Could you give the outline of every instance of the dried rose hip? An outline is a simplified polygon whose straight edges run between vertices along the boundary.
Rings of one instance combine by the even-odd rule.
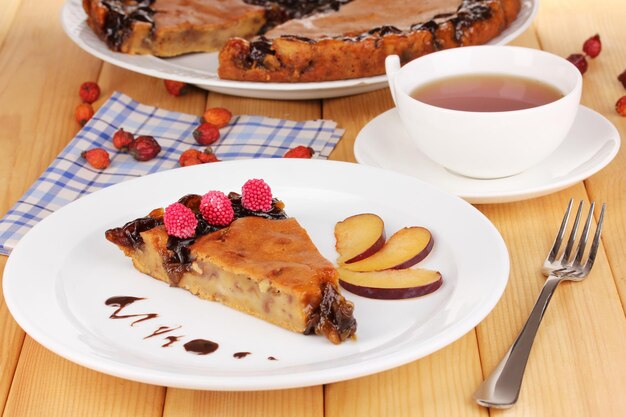
[[[217,157],[212,151],[210,147],[208,147],[202,152],[195,149],[190,149],[183,152],[179,158],[179,163],[182,167],[187,166],[220,161]]]
[[[91,118],[94,114],[94,110],[90,103],[81,103],[76,107],[75,112],[75,118],[78,123],[83,127]]]
[[[619,75],[618,75],[617,79],[620,81],[624,88],[626,88],[626,70],[625,70]]]
[[[587,71],[588,65],[587,61],[584,55],[580,54],[572,54],[566,59],[576,66],[579,70],[581,74],[583,74]]]
[[[166,89],[171,95],[176,96],[180,96],[188,93],[190,87],[187,83],[171,80],[164,80],[164,84]]]
[[[193,132],[193,136],[197,143],[203,145],[209,145],[213,143],[219,139],[220,135],[219,129],[214,125],[210,123],[204,122],[197,127]]]
[[[110,159],[109,155],[107,151],[101,148],[95,148],[82,152],[81,156],[86,159],[89,164],[94,168],[102,170],[107,168],[110,164]]]
[[[128,151],[133,157],[135,159],[139,161],[147,161],[152,159],[157,156],[161,149],[160,145],[157,142],[152,136],[140,136],[130,143],[128,147]]]
[[[286,152],[283,157],[286,158],[312,158],[314,151],[311,147],[299,146],[296,147],[291,149]]]
[[[200,160],[204,163],[220,162],[221,160],[209,149],[211,148],[206,148],[199,156]]]
[[[100,89],[97,83],[93,82],[85,82],[81,84],[79,91],[79,95],[81,99],[84,103],[88,103],[90,104],[94,102],[99,98],[100,94]]]
[[[626,117],[626,96],[622,96],[616,103],[615,107],[618,114],[619,114],[624,117]]]
[[[217,128],[221,128],[227,125],[230,121],[232,117],[232,113],[228,110],[223,108],[214,107],[216,108],[210,108],[206,110],[203,116],[203,120],[208,123],[214,124]]]
[[[591,58],[595,58],[600,54],[602,47],[600,36],[596,34],[585,41],[583,45],[583,52]]]
[[[201,152],[195,149],[188,149],[181,154],[179,158],[179,163],[182,167],[194,165],[202,164],[202,161],[198,158]]]
[[[113,144],[115,148],[123,152],[127,152],[130,145],[134,140],[134,136],[132,133],[125,131],[121,128],[117,131],[116,131],[112,139]]]

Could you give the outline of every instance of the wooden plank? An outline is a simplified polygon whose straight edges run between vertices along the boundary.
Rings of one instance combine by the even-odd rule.
[[[87,56],[70,42],[55,19],[52,26],[50,16],[59,16],[61,0],[42,3],[30,0],[22,1],[10,0],[4,3],[0,17],[0,41],[1,45],[0,64],[0,89],[2,96],[0,107],[0,175],[3,180],[0,186],[0,213],[4,214],[40,174],[78,129],[73,117],[74,107],[79,103],[78,92],[79,80],[95,79],[100,67],[99,61]],[[0,335],[2,342],[0,349],[0,407],[4,407],[17,364],[24,335],[7,310],[4,299],[0,297]],[[6,260],[2,259],[0,268],[3,272]]]
[[[607,259],[601,249],[590,277],[582,283],[564,283],[557,290],[547,311],[535,342],[526,372],[519,402],[515,407],[505,412],[491,413],[515,416],[553,416],[557,415],[580,416],[596,415],[620,416],[626,408],[626,399],[620,394],[626,386],[626,365],[622,359],[626,353],[626,346],[623,342],[626,331],[626,323]],[[569,197],[586,200],[585,189],[581,183],[560,193],[524,202],[480,207],[501,232],[512,256],[512,261],[509,283],[503,297],[494,310],[477,328],[484,375],[489,375],[522,328],[545,280],[540,271],[541,265],[551,246]]]
[[[28,416],[88,416],[92,417],[109,416],[124,416],[147,417],[160,416],[163,408],[164,388],[129,381],[105,375],[74,364],[58,356],[43,348],[27,336],[23,349],[7,403],[4,415],[13,417]]]
[[[3,340],[0,344],[0,410],[4,409],[6,401],[11,385],[24,338],[24,333],[14,320],[10,314],[5,303],[3,292],[0,290],[0,340]],[[0,270],[3,271],[6,264],[6,257],[0,257]]]
[[[355,162],[354,153],[353,149],[355,140],[358,133],[370,120],[392,107],[393,103],[388,87],[380,90],[358,95],[330,99],[324,100],[323,109],[323,118],[330,119],[337,121],[340,127],[345,129],[344,135],[330,156],[330,159]],[[392,138],[380,138],[380,140],[389,140]]]
[[[624,247],[623,215],[612,216],[612,226],[605,226],[604,241],[614,254],[608,253],[612,266],[601,251],[591,276],[583,283],[565,283],[558,289],[548,310],[534,345],[518,404],[508,411],[492,411],[492,415],[528,415],[541,416],[564,415],[579,416],[596,415],[621,416],[626,406],[622,393],[626,386],[624,358],[626,348],[623,343],[626,327],[622,308],[611,271],[614,260],[622,261],[618,247]],[[607,170],[587,181],[588,189],[579,184],[557,194],[523,202],[480,208],[494,223],[503,235],[513,259],[509,284],[502,299],[491,314],[477,328],[484,375],[489,374],[517,335],[533,306],[545,279],[540,273],[540,266],[550,247],[569,197],[586,200],[588,195],[598,200],[611,200],[608,205],[619,214],[623,208],[624,187],[615,185],[621,181],[616,170],[624,163],[615,161]],[[590,68],[584,77],[583,103],[605,114],[613,121],[617,118],[604,103],[610,84],[605,73],[615,67],[612,56],[623,56],[625,51],[616,52],[619,36],[615,26],[620,19],[607,18],[605,6],[612,10],[619,10],[618,2],[591,9],[588,3],[555,0],[541,3],[535,26],[539,42],[544,50],[566,57],[571,53],[580,52],[583,41],[601,29],[606,48],[601,56],[590,63]]]
[[[468,394],[481,380],[480,361],[476,344],[475,332],[471,331],[453,344],[427,357],[398,368],[366,377],[326,386],[325,417],[374,416],[404,417],[419,416],[487,416],[488,412],[474,404]]]
[[[221,392],[169,389],[167,396],[163,415],[168,417],[211,416],[220,417],[235,416],[258,417],[274,416],[305,417],[320,417],[324,415],[323,406],[324,400],[321,386],[307,388],[275,391],[241,392]]]
[[[206,107],[225,107],[235,114],[242,114],[261,115],[265,116],[299,121],[317,119],[321,117],[321,102],[318,100],[292,100],[290,101],[264,100],[225,95],[216,93],[209,93]]]
[[[163,417],[188,417],[200,415],[225,417],[230,416],[286,416],[318,417],[323,416],[323,393],[322,386],[306,388],[277,391],[243,392],[226,392],[196,391],[176,389],[168,389]],[[213,93],[209,93],[206,107],[225,107],[235,114],[254,114],[296,120],[304,120],[320,118],[321,113],[320,102],[316,100],[302,101],[275,101],[244,98]]]
[[[22,2],[22,0],[4,0],[2,6],[2,14],[0,14],[0,51],[2,50],[2,46],[12,26],[18,8]]]
[[[0,177],[4,179],[0,193],[0,213],[4,213],[33,182],[79,129],[74,117],[74,109],[79,104],[78,89],[81,82],[95,79],[99,71],[100,61],[87,55],[71,43],[58,25],[49,25],[50,16],[58,16],[61,0],[42,3],[26,0],[17,13],[11,32],[7,37],[0,56],[0,89],[2,96],[0,103],[0,145],[4,151],[0,154]]]
[[[563,56],[580,51],[583,42],[590,36],[599,33],[603,44],[602,52],[598,57],[589,61],[589,70],[583,75],[584,83],[582,103],[601,113],[617,127],[623,142],[626,137],[626,118],[617,114],[614,107],[617,100],[626,94],[626,90],[617,80],[617,75],[626,70],[626,47],[623,24],[626,20],[626,8],[621,0],[606,0],[589,9],[589,3],[584,1],[569,1],[555,0],[542,6],[545,13],[538,22],[538,28],[544,45],[547,50]],[[626,153],[623,146],[614,161],[599,173],[591,177],[586,183],[590,199],[600,202],[606,202],[608,206],[604,238],[610,263],[614,271],[622,271],[626,269],[626,260],[623,255],[626,251],[626,220],[623,215],[626,211],[626,181],[623,174],[626,170]],[[616,281],[623,305],[626,310],[626,280],[618,275]],[[558,13],[562,17],[553,19]],[[568,6],[561,10],[561,4]],[[567,37],[562,34],[571,33]]]

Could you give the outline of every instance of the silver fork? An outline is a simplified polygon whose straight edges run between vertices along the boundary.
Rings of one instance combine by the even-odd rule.
[[[542,270],[547,279],[528,319],[516,340],[489,377],[482,383],[474,394],[474,399],[481,405],[486,407],[505,408],[511,407],[518,399],[524,372],[535,336],[552,295],[560,282],[565,280],[582,281],[589,273],[594,263],[600,242],[600,237],[606,204],[603,204],[591,247],[586,262],[582,262],[595,206],[592,202],[577,248],[575,258],[571,258],[583,205],[581,200],[578,208],[572,229],[562,256],[558,257],[573,203],[572,198],[569,203],[552,248],[545,261]]]

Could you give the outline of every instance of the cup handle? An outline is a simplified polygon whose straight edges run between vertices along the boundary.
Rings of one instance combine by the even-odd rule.
[[[395,79],[397,74],[401,68],[400,59],[398,55],[388,55],[385,60],[385,68],[389,86],[392,98],[397,108],[398,103],[396,99],[395,84]]]

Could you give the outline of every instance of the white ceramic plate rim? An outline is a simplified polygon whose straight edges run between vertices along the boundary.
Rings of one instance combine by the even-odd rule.
[[[6,303],[17,322],[31,337],[55,353],[83,366],[116,376],[147,383],[184,388],[222,390],[247,390],[292,388],[333,382],[366,375],[396,367],[434,352],[459,338],[476,326],[492,309],[500,298],[508,280],[509,262],[505,244],[494,226],[477,210],[465,202],[411,177],[387,171],[355,164],[315,160],[265,160],[234,161],[184,168],[159,173],[125,182],[83,197],[52,214],[36,226],[18,243],[6,265],[3,286]],[[23,277],[35,277],[50,270],[50,264],[65,262],[63,256],[53,256],[42,264],[32,261],[38,257],[37,248],[49,248],[50,233],[63,231],[69,220],[83,217],[97,206],[106,206],[106,210],[114,209],[110,202],[164,184],[180,184],[180,181],[210,174],[209,178],[220,178],[219,173],[242,172],[264,172],[272,176],[286,172],[300,173],[285,179],[285,184],[299,184],[302,179],[318,182],[320,188],[333,190],[337,178],[356,179],[380,178],[389,186],[382,192],[391,193],[409,189],[410,201],[414,202],[417,192],[424,197],[443,202],[448,214],[463,216],[463,223],[479,229],[484,237],[484,246],[470,250],[487,251],[489,261],[477,266],[469,275],[489,273],[490,285],[481,295],[480,303],[463,301],[462,305],[453,305],[455,312],[445,315],[441,308],[412,334],[403,335],[396,346],[387,346],[367,360],[352,360],[341,358],[335,367],[320,370],[310,369],[266,375],[235,376],[231,377],[189,374],[156,369],[94,355],[80,339],[60,340],[54,337],[53,329],[45,328],[38,324],[39,311],[51,311],[45,304],[58,308],[58,299],[53,290],[42,305],[30,306],[27,301],[34,282],[24,281]],[[432,333],[429,324],[441,316],[449,318],[449,314],[456,314],[455,319]],[[71,241],[82,237],[84,232],[68,231]],[[104,223],[118,218],[125,208],[111,214],[111,219],[101,219]],[[60,324],[73,329],[74,324],[62,316]],[[43,282],[53,288],[58,278]],[[324,181],[334,185],[324,186]]]
[[[262,96],[264,92],[268,93],[267,98],[281,98],[270,92],[301,92],[309,95],[314,94],[316,98],[322,98],[326,95],[330,96],[337,96],[337,90],[345,91],[345,95],[352,94],[364,91],[365,86],[369,90],[387,87],[386,75],[346,80],[303,83],[276,83],[244,82],[219,79],[216,74],[203,74],[191,68],[185,69],[181,72],[164,68],[156,68],[159,62],[165,60],[152,56],[132,56],[111,51],[101,42],[101,47],[94,46],[81,37],[81,31],[86,25],[86,21],[77,19],[76,15],[80,13],[84,16],[80,0],[66,0],[61,11],[61,22],[66,33],[79,47],[94,56],[119,67],[154,77],[175,80],[197,85],[207,89],[217,88],[228,93],[245,95],[254,91],[256,95]],[[503,45],[513,40],[526,30],[532,22],[538,10],[538,0],[523,0],[519,15],[515,22],[498,36],[488,43],[492,45]],[[322,94],[315,94],[317,90],[325,90]],[[295,98],[292,94],[287,98]]]
[[[615,126],[611,123],[601,114],[580,104],[577,118],[582,117],[593,118],[604,125],[610,133],[606,138],[614,144],[609,152],[594,160],[593,164],[588,165],[585,169],[577,171],[574,175],[565,176],[561,179],[534,186],[512,189],[507,191],[481,192],[473,192],[469,190],[464,190],[457,192],[458,196],[473,204],[498,203],[512,202],[546,195],[563,189],[585,179],[598,172],[610,163],[618,153],[620,146],[620,136]],[[392,108],[371,120],[358,134],[354,146],[355,159],[362,164],[379,167],[385,169],[394,169],[390,166],[381,166],[367,157],[363,148],[364,136],[368,134],[368,127],[382,122],[397,112],[396,108]],[[500,179],[486,180],[473,179],[466,180],[479,182],[484,181],[496,182]],[[558,155],[558,148],[553,155]],[[418,178],[428,181],[428,178]],[[535,169],[530,167],[529,171]],[[456,175],[450,173],[446,175]]]

